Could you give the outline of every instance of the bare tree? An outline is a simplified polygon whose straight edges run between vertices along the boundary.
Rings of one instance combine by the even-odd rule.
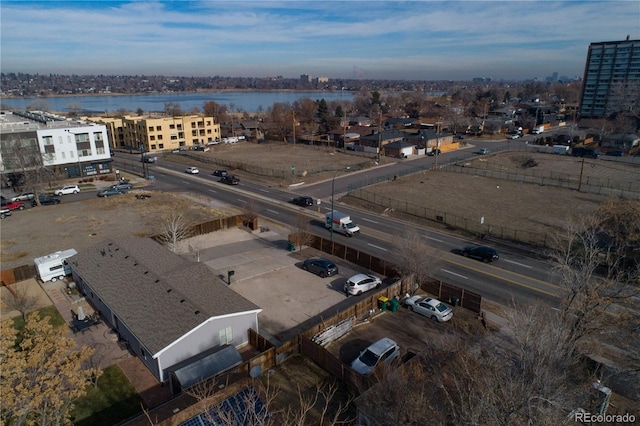
[[[41,191],[46,187],[51,185],[59,177],[59,171],[54,167],[46,167],[46,161],[57,154],[54,152],[48,152],[48,147],[53,147],[53,145],[45,145],[45,152],[41,154],[37,139],[20,139],[19,135],[10,134],[2,138],[1,150],[4,164],[7,171],[12,171],[16,179],[11,183],[14,188],[23,191],[37,193]],[[34,200],[39,203],[38,196]]]
[[[417,233],[412,233],[406,230],[394,243],[395,248],[391,261],[399,274],[403,277],[413,277],[415,280],[415,288],[416,290],[439,270],[443,264],[443,260],[438,250],[429,244],[424,237]]]
[[[176,252],[178,243],[192,235],[192,224],[188,221],[185,218],[182,214],[176,214],[174,213],[164,219],[161,225],[161,229],[159,235],[159,237],[164,244],[168,247],[171,252]]]
[[[311,232],[311,226],[309,218],[303,214],[298,213],[296,217],[295,224],[292,234],[291,238],[293,243],[298,246],[298,251],[301,251],[304,245],[308,245],[314,240],[314,236]]]
[[[165,111],[165,115],[170,116],[180,116],[184,114],[182,109],[179,103],[175,102],[168,102],[164,104]]]
[[[9,290],[11,295],[5,303],[7,310],[16,310],[21,313],[23,320],[27,320],[27,314],[33,310],[38,306],[38,300],[37,296],[29,292],[26,285],[13,285],[5,287]]]
[[[597,272],[602,270],[601,265],[608,258],[606,245],[602,244],[602,229],[600,219],[596,215],[574,219],[567,224],[563,232],[558,235],[554,257],[556,262],[554,272],[561,290],[561,299],[562,303],[561,316],[563,325],[568,331],[567,339],[575,345],[615,325],[616,320],[608,311],[612,305],[630,297],[629,279],[633,276],[622,272],[616,268],[609,268],[603,275]]]

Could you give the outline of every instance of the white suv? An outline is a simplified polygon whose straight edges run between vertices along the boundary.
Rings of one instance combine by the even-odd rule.
[[[67,185],[60,189],[54,191],[54,195],[60,196],[70,194],[76,194],[80,192],[79,186],[75,185]]]

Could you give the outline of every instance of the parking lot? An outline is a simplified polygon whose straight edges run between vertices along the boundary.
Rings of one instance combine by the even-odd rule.
[[[274,343],[288,340],[322,320],[330,317],[363,299],[371,296],[371,291],[358,296],[346,297],[343,288],[345,280],[357,273],[366,271],[356,269],[346,261],[330,258],[338,265],[339,275],[323,278],[302,269],[302,261],[310,257],[327,255],[313,249],[306,249],[292,253],[287,250],[287,229],[269,224],[269,232],[251,233],[236,228],[196,237],[184,242],[182,252],[195,245],[201,246],[200,259],[226,279],[229,270],[233,270],[230,287],[263,309],[259,317],[260,333],[271,338]],[[419,352],[424,349],[424,342],[457,334],[471,334],[480,333],[482,327],[475,314],[455,306],[453,319],[444,323],[439,323],[400,306],[397,312],[386,311],[367,322],[358,325],[347,335],[327,346],[328,350],[347,365],[367,346],[383,337],[390,337],[399,344],[403,357],[408,351]]]

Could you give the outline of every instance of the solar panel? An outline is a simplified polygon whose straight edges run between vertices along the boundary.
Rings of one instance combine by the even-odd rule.
[[[257,391],[254,387],[248,387],[231,396],[210,409],[208,414],[203,412],[180,424],[180,426],[225,426],[230,424],[222,419],[235,419],[237,426],[246,426],[259,423],[265,420],[269,416],[266,408]],[[249,405],[253,404],[253,408]]]

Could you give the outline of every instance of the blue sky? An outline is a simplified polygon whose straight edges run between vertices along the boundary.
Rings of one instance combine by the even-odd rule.
[[[176,1],[23,1],[3,0],[0,4],[0,69],[5,72],[76,74],[197,76],[260,77],[278,76],[297,77],[302,74],[340,78],[444,80],[466,80],[476,77],[491,77],[495,79],[518,79],[543,78],[557,71],[560,76],[582,77],[588,46],[592,42],[640,38],[640,1],[624,1],[510,2],[451,1],[447,2],[355,1],[290,1],[268,2]]]

